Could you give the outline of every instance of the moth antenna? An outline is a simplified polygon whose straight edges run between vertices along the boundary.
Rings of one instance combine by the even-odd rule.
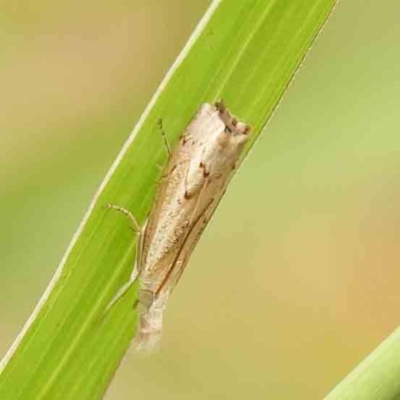
[[[170,146],[166,135],[163,126],[163,122],[162,118],[159,118],[158,123],[164,143],[166,149],[169,156],[171,156],[172,151]]]

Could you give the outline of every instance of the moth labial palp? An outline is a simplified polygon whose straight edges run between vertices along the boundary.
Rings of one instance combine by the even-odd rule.
[[[133,344],[137,350],[151,350],[156,347],[161,337],[163,312],[170,294],[179,280],[195,246],[225,191],[249,136],[250,127],[232,115],[221,101],[214,104],[204,103],[186,128],[176,147],[172,150],[156,195],[145,226],[141,231],[135,270],[130,280],[118,293],[111,305],[121,297],[135,280],[139,279],[139,291],[137,305],[139,319]]]

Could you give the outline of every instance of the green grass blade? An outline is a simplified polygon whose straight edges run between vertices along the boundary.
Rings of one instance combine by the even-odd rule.
[[[334,5],[335,0],[261,0],[257,1],[231,0],[226,1],[214,1],[153,98],[101,186],[50,285],[32,316],[1,364],[0,395],[1,400],[77,400],[101,398],[125,352],[134,333],[136,316],[132,309],[136,293],[135,288],[109,313],[102,319],[104,308],[129,277],[135,254],[135,240],[126,220],[114,212],[105,211],[105,203],[115,203],[133,211],[142,225],[149,211],[161,172],[158,166],[166,161],[166,154],[157,123],[161,116],[170,143],[174,143],[202,102],[223,98],[231,111],[253,126],[252,144],[273,111],[293,75]]]
[[[387,339],[372,353],[350,374],[324,399],[326,400],[394,400],[400,398],[400,329],[398,329]]]

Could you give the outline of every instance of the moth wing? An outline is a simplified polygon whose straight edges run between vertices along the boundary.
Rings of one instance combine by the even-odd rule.
[[[219,203],[225,191],[226,185],[221,189],[220,193],[216,193],[216,196],[207,203],[203,208],[194,218],[183,243],[179,251],[172,262],[168,271],[161,284],[158,288],[156,293],[159,294],[168,286],[169,293],[174,289],[183,273],[192,252]],[[200,196],[199,201],[202,200]]]
[[[158,187],[153,206],[149,216],[142,236],[141,257],[138,261],[138,271],[142,271],[152,245],[152,241],[156,241],[162,231],[160,227],[167,215],[171,219],[169,212],[171,208],[171,204],[177,198],[190,193],[180,192],[177,189],[180,183],[185,182],[192,157],[193,151],[193,147],[201,148],[199,133],[204,123],[204,114],[210,114],[212,107],[208,104],[204,104],[200,110],[191,121],[179,143],[171,153]],[[159,271],[173,263],[176,253],[173,247],[169,247],[168,251],[151,268]],[[199,170],[200,179],[195,190],[190,194],[195,202],[198,203],[201,190],[205,183],[204,178]]]

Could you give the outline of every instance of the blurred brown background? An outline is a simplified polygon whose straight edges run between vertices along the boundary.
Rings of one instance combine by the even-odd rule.
[[[393,0],[374,2],[342,0],[300,70],[275,115],[247,159],[199,245],[166,313],[165,333],[162,352],[144,360],[129,354],[107,395],[106,400],[129,399],[139,392],[142,399],[236,399],[264,397],[276,399],[320,399],[398,325],[400,312],[399,281],[400,189],[399,82],[400,54],[398,50],[400,2]],[[95,190],[157,86],[209,3],[205,0],[60,1],[38,0],[2,3],[0,22],[2,28],[0,66],[0,294],[0,351],[3,355],[24,323],[48,283]]]

